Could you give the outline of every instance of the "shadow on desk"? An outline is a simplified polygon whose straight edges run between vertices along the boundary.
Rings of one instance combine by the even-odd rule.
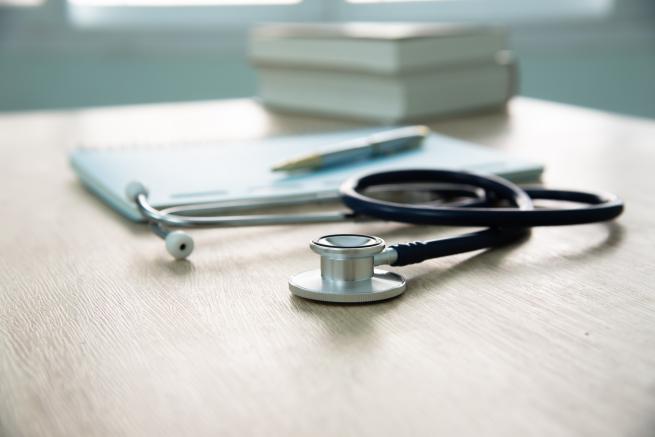
[[[388,312],[406,304],[408,298],[413,300],[427,293],[439,293],[448,281],[470,275],[482,267],[488,270],[494,270],[502,264],[508,256],[521,249],[531,238],[527,237],[522,240],[503,247],[477,252],[449,267],[430,265],[429,272],[408,277],[409,286],[405,294],[397,298],[379,302],[362,304],[349,304],[317,302],[290,295],[292,309],[306,315],[319,319],[331,336],[345,344],[339,347],[347,348],[348,343],[362,347],[356,340],[360,338],[375,338],[374,333],[379,319],[385,317]],[[610,251],[618,247],[624,236],[624,229],[619,223],[611,222],[594,225],[604,229],[605,235],[601,241],[589,246],[581,248],[579,252],[563,256],[566,262],[570,262]],[[387,238],[400,234],[406,238],[408,229],[398,228],[380,235]],[[532,262],[520,268],[529,269],[537,262],[548,265],[551,260],[547,259]],[[413,227],[419,229],[411,231],[425,236],[425,229],[421,227]],[[329,306],[329,311],[324,310]]]
[[[512,253],[526,244],[530,239],[530,235],[520,240],[505,246],[474,252],[465,259],[454,265],[447,268],[432,266],[429,272],[407,278],[410,282],[408,291],[403,295],[410,294],[415,295],[426,291],[426,287],[421,287],[420,283],[429,283],[432,287],[455,277],[469,274],[480,267],[483,262],[486,268],[493,268],[498,266]],[[609,222],[600,224],[584,225],[602,228],[606,233],[602,240],[590,246],[583,247],[575,254],[558,255],[556,259],[563,259],[567,261],[574,261],[586,258],[592,255],[599,255],[612,250],[619,246],[624,237],[625,229],[619,222]],[[425,237],[425,227],[410,226],[411,230],[403,227],[386,232],[380,232],[379,235],[386,239],[399,235],[406,237],[408,233],[415,234],[417,238]],[[353,307],[364,305],[385,305],[402,300],[394,299],[380,302],[361,304],[348,304],[310,301],[293,296],[295,302],[308,302],[319,305]],[[536,263],[542,264],[551,262],[553,259],[539,259],[524,265],[528,268]],[[304,306],[296,305],[302,310]],[[412,283],[418,286],[412,287]]]

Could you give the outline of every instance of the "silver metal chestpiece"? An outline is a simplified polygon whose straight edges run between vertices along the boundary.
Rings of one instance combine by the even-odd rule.
[[[324,236],[310,242],[310,248],[320,256],[320,269],[304,272],[291,277],[289,281],[289,288],[294,295],[309,299],[330,302],[342,302],[346,303],[378,301],[395,297],[403,293],[406,287],[405,279],[400,275],[375,268],[376,265],[387,264],[395,259],[395,251],[389,249],[385,251],[385,242],[378,237],[355,234],[336,234]]]

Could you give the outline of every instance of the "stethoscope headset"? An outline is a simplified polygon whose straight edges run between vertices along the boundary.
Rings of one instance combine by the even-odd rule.
[[[220,216],[196,215],[212,205],[181,206],[160,210],[149,205],[147,188],[137,182],[128,185],[127,195],[135,204],[154,232],[165,240],[167,249],[176,259],[185,259],[193,250],[193,240],[186,232],[169,229],[222,226],[237,226],[329,222],[367,218],[421,225],[483,227],[487,229],[439,239],[396,244],[385,248],[385,242],[378,237],[358,234],[339,234],[327,235],[310,242],[310,248],[321,256],[321,268],[291,276],[288,286],[294,295],[314,300],[334,302],[368,302],[386,299],[400,295],[406,289],[406,281],[401,275],[374,268],[381,265],[402,266],[440,257],[504,245],[526,236],[532,227],[586,224],[611,220],[620,215],[624,209],[623,201],[613,194],[536,188],[523,188],[501,177],[461,171],[439,170],[400,170],[374,173],[346,180],[339,189],[340,200],[350,211],[315,214]],[[404,192],[428,191],[431,199],[418,203],[403,203],[391,198],[381,198],[380,193]],[[536,208],[534,200],[571,202],[579,205],[557,208]]]

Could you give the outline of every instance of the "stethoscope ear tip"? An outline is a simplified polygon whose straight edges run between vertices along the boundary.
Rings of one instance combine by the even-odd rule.
[[[140,182],[136,181],[131,181],[126,187],[125,194],[128,200],[133,201],[131,202],[136,202],[137,198],[140,194],[144,194],[147,196],[148,192],[147,188]]]
[[[177,260],[185,259],[193,252],[194,246],[194,241],[190,235],[183,231],[172,231],[165,238],[165,245],[168,252]]]

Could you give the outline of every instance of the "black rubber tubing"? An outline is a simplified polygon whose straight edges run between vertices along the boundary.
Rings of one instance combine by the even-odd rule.
[[[491,229],[445,238],[420,242],[403,243],[392,246],[398,254],[397,260],[392,265],[399,266],[421,262],[428,259],[503,245],[524,237],[529,233],[529,228],[537,226],[554,226],[592,223],[610,220],[621,214],[624,208],[623,201],[613,194],[533,188],[522,188],[501,177],[459,171],[419,169],[382,172],[349,179],[343,183],[340,189],[342,201],[356,214],[385,220],[415,224],[454,226],[483,226]],[[509,203],[510,207],[494,208],[475,205],[470,207],[433,205],[410,205],[374,199],[361,193],[366,189],[377,185],[404,184],[409,183],[448,183],[461,184],[481,188],[489,198]],[[562,201],[586,204],[584,207],[547,209],[534,209],[533,199]]]

